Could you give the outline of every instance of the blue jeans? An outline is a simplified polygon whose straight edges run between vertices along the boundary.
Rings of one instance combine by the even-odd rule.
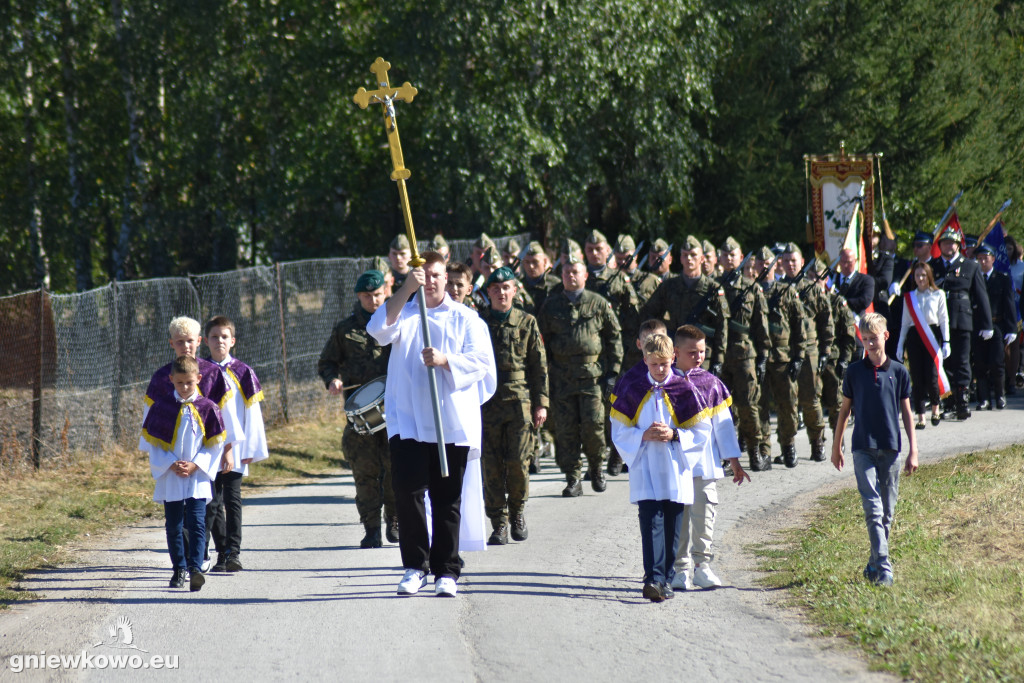
[[[897,500],[900,469],[899,451],[882,449],[864,449],[853,451],[854,468],[859,492],[861,496],[871,549],[869,566],[879,573],[892,572],[892,566],[889,557],[888,540]]]
[[[681,535],[685,507],[683,504],[665,500],[640,500],[638,504],[645,580],[666,584],[670,583],[675,575],[674,565],[678,551],[679,541]]]
[[[183,570],[202,567],[205,550],[206,526],[205,522],[207,501],[203,499],[190,498],[180,501],[164,502],[165,518],[165,526],[168,548],[174,568]],[[183,534],[183,527],[187,532],[190,540],[187,558]]]

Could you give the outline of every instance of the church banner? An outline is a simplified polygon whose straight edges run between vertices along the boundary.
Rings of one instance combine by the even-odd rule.
[[[842,152],[838,155],[810,156],[804,157],[809,163],[810,203],[810,215],[815,253],[829,264],[835,261],[845,241],[854,211],[862,202],[866,248],[870,254],[870,241],[874,218],[874,179],[873,174],[875,154],[849,155]]]

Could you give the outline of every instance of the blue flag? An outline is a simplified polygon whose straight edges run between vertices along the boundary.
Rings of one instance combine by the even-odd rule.
[[[984,243],[989,245],[995,252],[994,269],[1007,274],[1010,274],[1010,261],[1005,242],[1005,231],[1003,225],[1000,220],[993,228],[984,239]]]

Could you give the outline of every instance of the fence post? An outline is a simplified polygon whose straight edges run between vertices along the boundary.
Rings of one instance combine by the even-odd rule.
[[[281,273],[281,266],[278,261],[275,265],[276,278],[279,306],[279,321],[281,345],[282,363],[282,381],[281,392],[282,410],[285,422],[288,422],[288,359],[286,341],[285,312],[285,294],[282,286]]]
[[[113,375],[111,400],[112,436],[115,443],[120,443],[121,432],[119,416],[123,376],[122,375],[124,362],[121,356],[120,341],[121,340],[119,310],[119,296],[117,284],[117,279],[111,281],[112,292],[111,297],[110,322],[107,339],[111,340],[113,356],[115,363]]]
[[[37,308],[37,323],[36,328],[37,336],[36,355],[36,365],[34,369],[32,422],[31,439],[31,453],[34,468],[38,470],[41,465],[42,400],[43,366],[44,342],[45,288],[41,287],[38,291],[39,304]]]

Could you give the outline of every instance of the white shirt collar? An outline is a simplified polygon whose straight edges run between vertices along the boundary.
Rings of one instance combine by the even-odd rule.
[[[178,392],[174,389],[174,395],[176,399],[179,403],[191,403],[195,401],[199,396],[198,390],[194,391],[190,397],[186,398],[182,398]]]

